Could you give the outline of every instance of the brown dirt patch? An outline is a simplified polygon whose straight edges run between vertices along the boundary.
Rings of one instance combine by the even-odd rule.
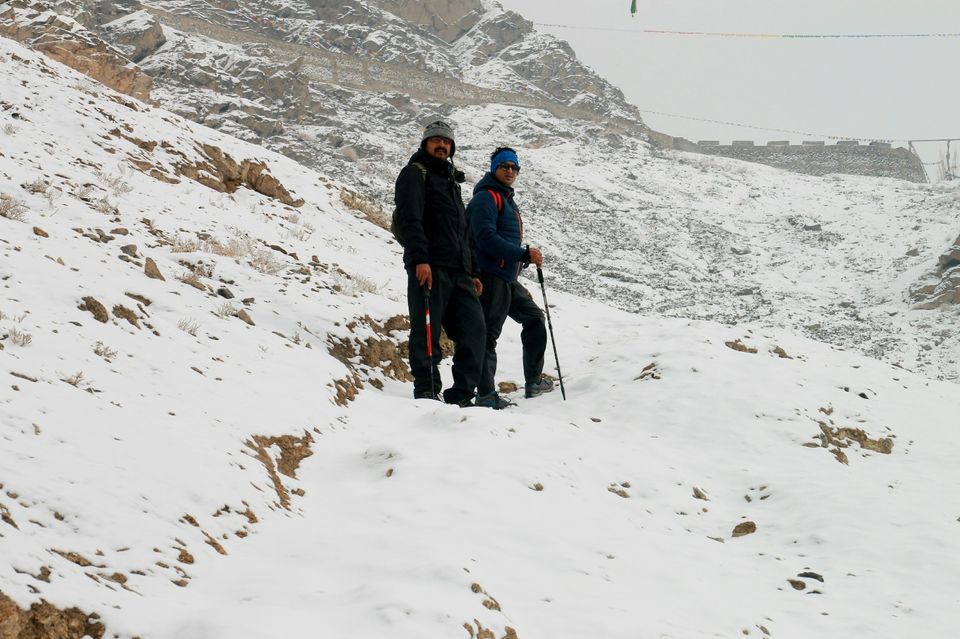
[[[27,610],[23,610],[11,599],[0,593],[0,639],[80,639],[87,637],[102,639],[106,628],[99,620],[99,615],[85,613],[77,608],[59,609],[44,600],[34,604]]]
[[[820,440],[820,447],[825,448],[834,447],[831,451],[840,463],[848,464],[848,458],[842,449],[848,448],[855,442],[862,449],[884,454],[891,454],[894,446],[893,438],[872,438],[864,430],[856,428],[834,427],[824,422],[818,422],[821,432],[814,437]]]
[[[98,321],[105,324],[109,319],[109,315],[105,306],[97,300],[91,296],[82,297],[82,302],[78,309],[88,311],[94,316],[94,318]]]
[[[382,325],[367,315],[350,322],[345,326],[352,332],[357,332],[358,328],[370,328],[376,336],[346,338],[332,335],[327,336],[328,352],[347,367],[352,374],[342,379],[335,380],[334,384],[337,394],[334,401],[339,405],[344,405],[353,400],[366,381],[379,388],[383,385],[370,375],[376,369],[386,377],[403,381],[412,381],[406,359],[408,355],[408,341],[401,342],[391,333],[409,329],[409,318],[399,315],[390,318]]]
[[[741,352],[756,354],[758,351],[756,348],[750,347],[744,344],[738,338],[737,340],[724,342],[726,346],[734,350]]]
[[[281,507],[289,509],[290,495],[279,476],[278,472],[292,478],[296,478],[296,471],[301,461],[313,454],[310,445],[314,441],[311,434],[305,430],[303,437],[297,437],[290,435],[276,437],[254,436],[245,444],[254,451],[254,455],[266,468],[278,497]],[[274,446],[280,447],[280,458],[275,462],[269,451]]]
[[[115,316],[126,320],[131,324],[138,328],[140,328],[138,315],[134,311],[122,305],[115,305],[113,308],[113,312]]]

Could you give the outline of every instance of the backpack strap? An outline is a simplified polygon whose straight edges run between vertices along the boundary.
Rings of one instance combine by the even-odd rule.
[[[422,178],[425,183],[427,174],[427,169],[422,163],[418,162],[411,162],[411,164],[419,169]]]
[[[498,215],[503,214],[503,200],[502,195],[498,192],[491,188],[486,189],[493,199],[498,211]]]

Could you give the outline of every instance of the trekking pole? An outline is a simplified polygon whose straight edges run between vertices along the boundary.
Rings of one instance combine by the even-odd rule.
[[[430,288],[426,286],[422,287],[424,300],[426,335],[427,353],[429,362],[430,372],[431,393],[435,395],[436,391],[434,376],[434,367],[432,343],[432,326],[430,312]]]
[[[552,325],[546,294],[543,273],[539,265],[537,268],[537,274],[544,300],[544,308],[547,320],[551,341],[553,348],[560,387],[563,399],[566,399],[562,376]]]

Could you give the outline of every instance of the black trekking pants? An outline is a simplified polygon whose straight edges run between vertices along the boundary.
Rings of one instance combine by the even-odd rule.
[[[478,386],[478,395],[485,395],[496,391],[495,378],[497,366],[496,345],[506,318],[508,317],[521,324],[522,355],[525,384],[539,381],[544,365],[544,355],[547,343],[547,330],[543,311],[538,307],[525,287],[516,281],[509,283],[491,273],[481,273],[483,289],[480,299],[486,324],[486,338],[484,362]]]
[[[409,348],[409,362],[414,381],[414,394],[439,393],[442,386],[438,365],[443,356],[440,346],[441,325],[455,345],[453,357],[453,387],[443,394],[446,401],[454,403],[474,397],[483,359],[484,329],[483,313],[471,278],[465,271],[432,266],[432,287],[430,291],[430,306],[433,361],[428,357],[427,350],[424,290],[420,286],[412,269],[408,271],[408,302],[411,325]],[[433,371],[434,386],[431,390],[431,367]]]

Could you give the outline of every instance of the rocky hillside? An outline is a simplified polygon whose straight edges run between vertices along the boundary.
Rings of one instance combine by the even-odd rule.
[[[472,184],[482,176],[491,146],[507,143],[519,148],[527,166],[519,186],[530,242],[543,246],[562,289],[607,300],[628,311],[780,327],[948,380],[960,378],[955,286],[939,260],[960,229],[960,206],[952,188],[866,178],[797,176],[733,161],[658,150],[645,142],[641,128],[627,126],[633,112],[614,89],[582,67],[564,44],[532,30],[529,23],[492,3],[463,0],[426,13],[422,2],[359,2],[334,5],[289,0],[263,4],[230,2],[80,3],[75,0],[56,5],[87,26],[92,38],[111,43],[153,82],[152,98],[183,117],[269,148],[342,181],[371,211],[390,211],[394,176],[416,145],[422,122],[439,114],[458,126],[458,159]],[[38,4],[21,1],[33,10],[14,10],[7,23],[23,23]]]
[[[949,636],[956,626],[957,512],[955,413],[959,388],[775,329],[632,314],[557,290],[558,268],[547,269],[552,311],[569,400],[555,392],[500,412],[411,401],[405,366],[405,283],[398,248],[351,185],[112,90],[8,39],[0,38],[0,377],[0,617],[0,636],[20,639],[360,637],[510,639],[585,636],[626,639],[638,636],[863,639]],[[741,189],[748,182],[800,193],[805,183],[780,183],[776,173],[736,176],[736,163],[690,167],[636,149],[646,186],[669,169],[684,188]],[[593,129],[580,138],[525,147],[524,164],[584,176],[584,141],[601,133]],[[540,122],[514,107],[455,112],[464,129],[537,136]],[[515,383],[522,375],[516,326],[507,326],[502,341],[500,380]],[[799,238],[821,237],[839,194],[808,198],[818,217],[794,229]],[[944,206],[950,192],[897,191],[889,184],[883,199]],[[531,216],[537,233],[559,243],[564,226],[542,214]],[[862,202],[869,184],[823,183]],[[616,260],[618,235],[607,229],[601,246]],[[919,272],[936,237],[934,230],[915,256]],[[667,217],[651,192],[647,211]],[[674,237],[677,279],[684,249]]]

